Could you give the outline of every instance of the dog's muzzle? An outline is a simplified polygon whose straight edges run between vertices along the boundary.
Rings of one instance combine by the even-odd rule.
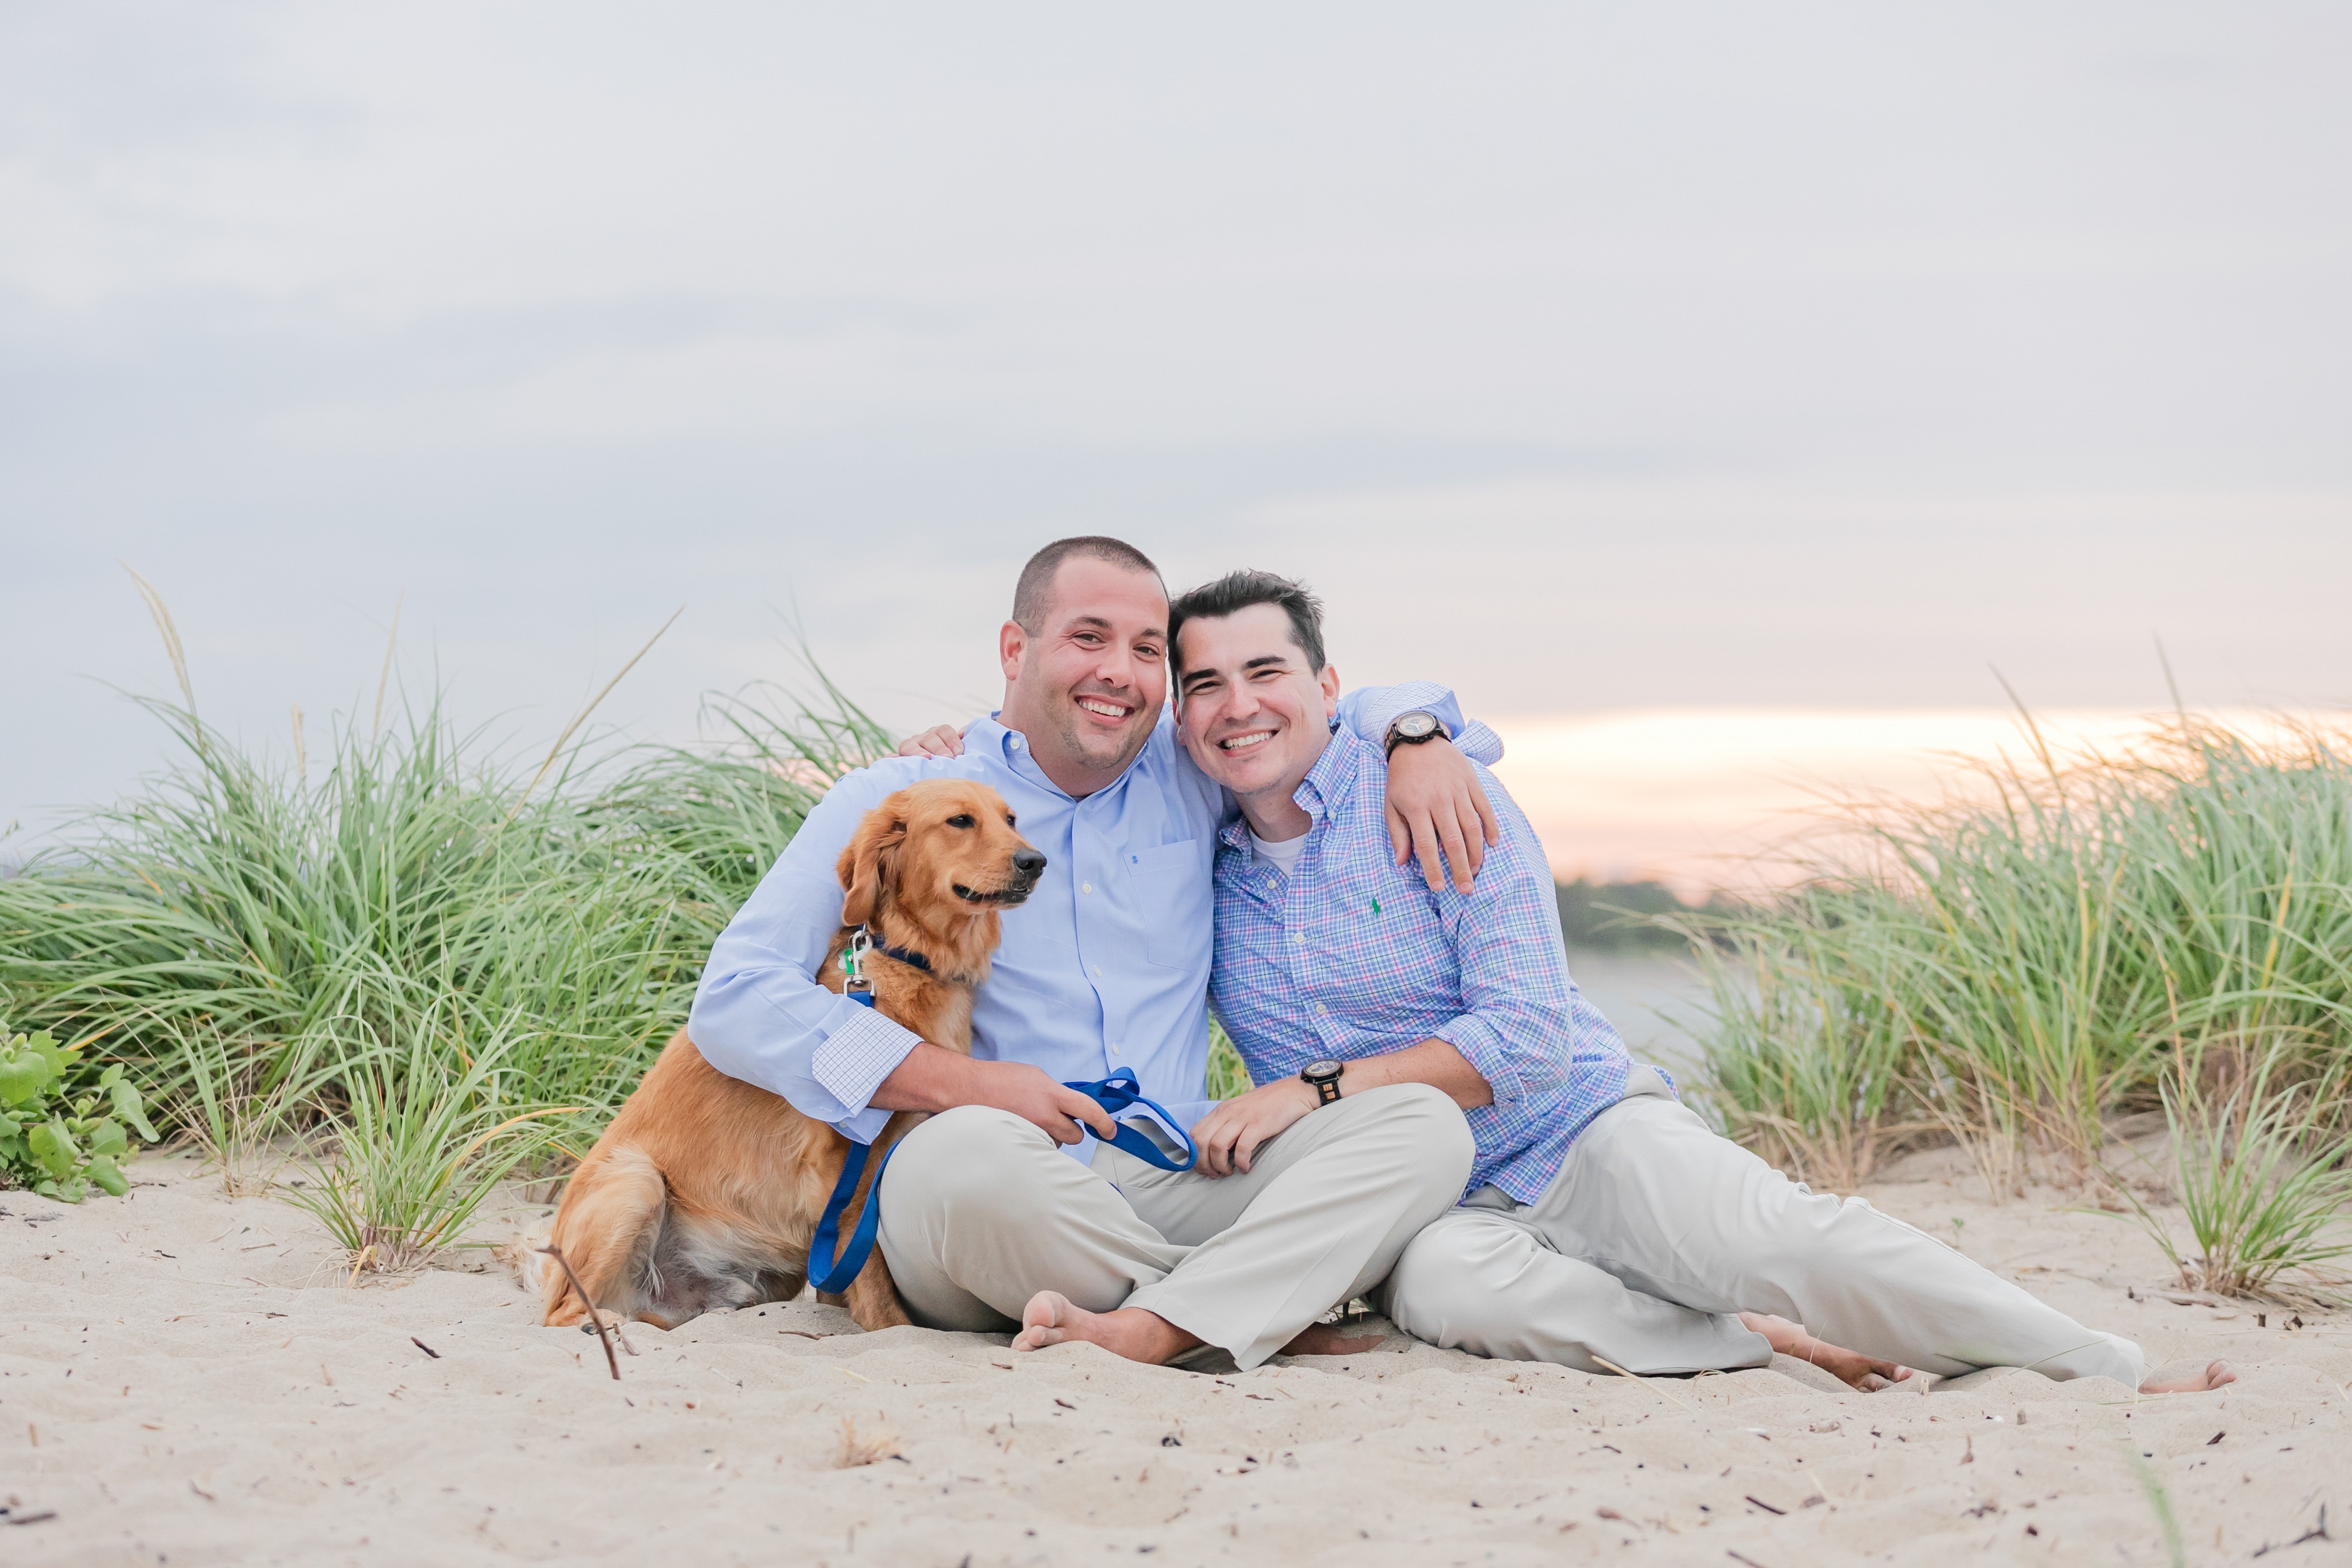
[[[1011,908],[1024,903],[1034,891],[1048,859],[1042,852],[1024,848],[1013,856],[1013,877],[1001,887],[992,889],[976,889],[961,883],[951,884],[954,895],[968,904]]]

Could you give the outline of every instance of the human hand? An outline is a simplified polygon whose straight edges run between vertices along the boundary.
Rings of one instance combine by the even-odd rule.
[[[936,758],[953,758],[961,755],[964,748],[961,729],[946,724],[940,724],[901,741],[896,753],[902,756],[925,756]]]
[[[1033,1065],[1014,1061],[968,1061],[970,1075],[964,1086],[961,1102],[986,1105],[1010,1111],[1043,1130],[1059,1144],[1076,1143],[1089,1129],[1097,1137],[1108,1140],[1117,1135],[1117,1121],[1092,1098],[1065,1085]]]
[[[1433,740],[1418,745],[1398,745],[1389,762],[1386,814],[1396,864],[1402,865],[1416,855],[1430,891],[1439,891],[1445,880],[1441,850],[1457,891],[1467,894],[1488,846],[1500,843],[1500,821],[1480,785],[1473,764],[1447,740]]]
[[[1253,1154],[1262,1143],[1290,1127],[1321,1103],[1316,1089],[1296,1077],[1276,1080],[1233,1100],[1219,1103],[1192,1131],[1199,1155],[1195,1169],[1213,1178],[1250,1170]]]

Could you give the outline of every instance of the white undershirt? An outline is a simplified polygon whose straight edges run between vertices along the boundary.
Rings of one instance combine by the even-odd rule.
[[[1286,878],[1292,875],[1307,843],[1308,833],[1303,833],[1286,840],[1270,842],[1259,837],[1253,830],[1250,834],[1255,860],[1257,864],[1272,866]]]

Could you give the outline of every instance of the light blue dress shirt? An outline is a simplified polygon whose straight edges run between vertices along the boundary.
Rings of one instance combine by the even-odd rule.
[[[888,757],[834,784],[714,945],[690,1014],[688,1035],[714,1068],[769,1090],[860,1142],[877,1136],[890,1113],[867,1102],[919,1038],[884,1016],[818,986],[814,978],[838,926],[843,896],[835,864],[865,813],[894,792],[926,777],[965,777],[994,786],[1014,811],[1021,834],[1049,858],[1037,889],[1024,906],[1005,912],[991,977],[974,998],[973,1056],[1033,1063],[1060,1081],[1099,1080],[1123,1066],[1187,1130],[1208,1110],[1206,992],[1212,961],[1214,857],[1231,801],[1176,742],[1172,717],[1164,711],[1140,754],[1114,784],[1080,800],[1054,785],[1028,753],[1025,739],[991,718],[971,725],[959,758]],[[1501,743],[1484,725],[1465,725],[1449,690],[1418,682],[1354,692],[1341,701],[1341,721],[1377,744],[1397,715],[1421,708],[1436,713],[1475,760],[1497,761]]]

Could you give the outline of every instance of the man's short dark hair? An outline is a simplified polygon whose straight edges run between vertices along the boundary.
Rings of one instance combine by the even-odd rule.
[[[1253,605],[1274,605],[1284,610],[1291,623],[1293,640],[1305,655],[1311,673],[1320,673],[1327,662],[1322,632],[1323,607],[1318,598],[1302,583],[1266,572],[1244,568],[1187,592],[1171,603],[1169,633],[1171,653],[1176,657],[1180,679],[1183,671],[1177,637],[1185,622],[1192,618],[1225,618]]]
[[[1106,536],[1076,536],[1055,541],[1033,554],[1018,578],[1011,618],[1032,636],[1039,635],[1059,567],[1071,557],[1083,556],[1103,560],[1129,570],[1160,576],[1155,563],[1139,550],[1122,541]]]

